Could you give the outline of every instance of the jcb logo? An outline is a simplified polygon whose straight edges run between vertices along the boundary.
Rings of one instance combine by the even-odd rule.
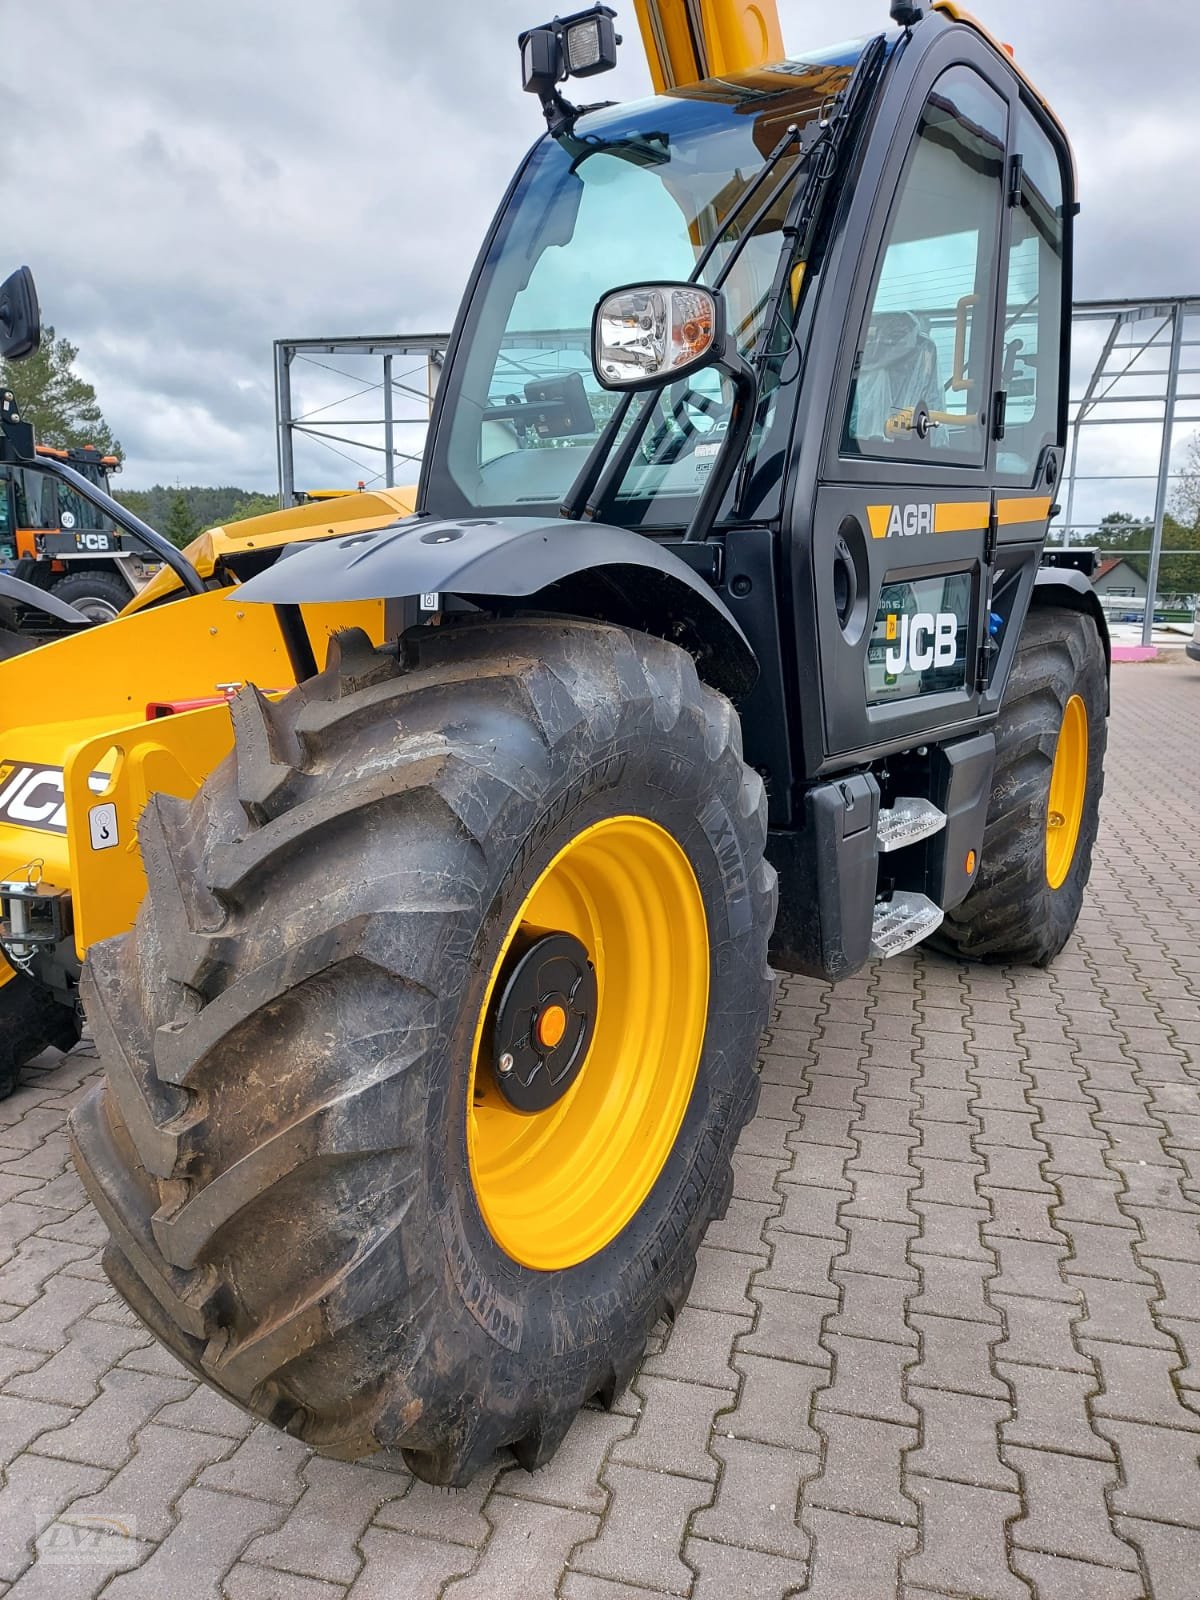
[[[67,830],[63,769],[10,761],[0,761],[0,823],[10,823],[20,827],[64,835]],[[109,779],[102,773],[91,773],[89,777],[89,786],[93,792],[103,792]]]
[[[78,548],[94,552],[107,552],[110,547],[109,535],[105,533],[81,533],[76,535],[76,544]]]
[[[867,506],[867,511],[872,537],[878,539],[894,537],[909,537],[934,533],[935,506],[932,502],[920,504]]]
[[[958,618],[952,613],[933,613],[902,614],[888,613],[886,620],[885,635],[889,642],[885,657],[885,669],[890,676],[898,676],[908,670],[919,672],[935,667],[951,666],[957,659]]]

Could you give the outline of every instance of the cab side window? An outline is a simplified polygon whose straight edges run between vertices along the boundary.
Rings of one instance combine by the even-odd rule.
[[[1042,448],[1056,442],[1061,359],[1064,230],[1062,173],[1053,145],[1025,107],[1018,112],[1016,147],[1022,162],[1019,205],[1013,213],[1007,269],[1007,285],[1002,332],[1002,368],[1000,384],[1006,395],[1005,432],[997,451],[998,472],[1032,482]]]
[[[49,530],[58,528],[57,504],[54,480],[35,469],[14,468],[13,475],[17,527],[41,530]]]
[[[856,353],[842,442],[843,454],[890,459],[982,464],[986,453],[999,235],[1003,204],[1007,117],[1006,103],[971,69],[958,65],[940,76],[924,109],[896,199]]]

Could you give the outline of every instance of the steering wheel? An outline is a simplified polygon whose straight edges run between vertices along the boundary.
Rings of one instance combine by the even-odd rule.
[[[701,437],[718,430],[727,418],[730,407],[725,401],[691,387],[687,379],[681,379],[664,391],[659,403],[663,415],[658,425],[648,435],[643,444],[644,459],[651,464],[661,464],[675,460],[695,447]],[[698,427],[694,413],[711,418],[712,427],[704,429]]]

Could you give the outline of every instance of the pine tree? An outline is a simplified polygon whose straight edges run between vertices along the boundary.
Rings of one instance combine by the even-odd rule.
[[[178,548],[184,548],[201,530],[192,513],[185,494],[181,491],[176,491],[171,501],[162,531],[167,538]]]
[[[43,326],[40,350],[20,362],[0,361],[0,387],[13,392],[23,420],[32,424],[36,441],[63,448],[93,445],[103,454],[121,455],[121,448],[102,415],[94,387],[73,370],[79,348],[65,338],[57,338],[53,326]]]

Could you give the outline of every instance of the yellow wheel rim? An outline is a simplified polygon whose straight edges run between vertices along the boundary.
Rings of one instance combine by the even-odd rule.
[[[1072,695],[1065,706],[1052,769],[1046,825],[1046,877],[1051,888],[1056,889],[1065,881],[1074,858],[1086,794],[1088,762],[1088,726],[1086,709],[1080,695]]]
[[[607,1245],[633,1217],[654,1185],[674,1145],[694,1084],[705,1032],[709,979],[708,931],[700,889],[685,853],[663,828],[640,816],[618,816],[593,824],[570,841],[542,872],[510,926],[493,968],[475,1034],[467,1099],[467,1151],[472,1184],[487,1226],[502,1250],[527,1267],[548,1271],[577,1265]],[[594,1029],[582,1067],[562,1097],[544,1111],[528,1114],[511,1107],[497,1089],[483,1044],[491,1002],[509,949],[522,926],[571,934],[585,946],[598,980]]]

